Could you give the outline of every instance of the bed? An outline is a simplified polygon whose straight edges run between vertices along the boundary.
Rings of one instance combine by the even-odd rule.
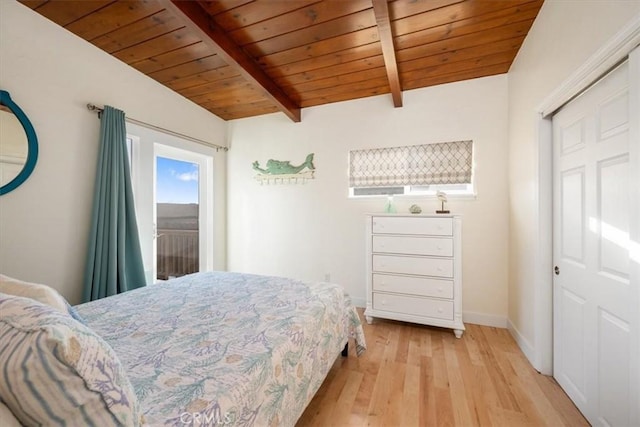
[[[88,329],[107,343],[115,353],[135,394],[142,423],[152,426],[221,425],[256,426],[270,425],[293,426],[322,383],[334,362],[351,338],[356,347],[351,354],[359,355],[366,347],[360,319],[348,296],[340,286],[326,283],[306,283],[290,279],[224,272],[194,274],[77,306],[75,310]],[[85,378],[86,385],[99,391],[105,387],[98,379],[93,387]],[[126,400],[117,392],[113,402]],[[136,426],[139,418],[126,419]],[[0,297],[0,313],[4,306]],[[105,374],[101,368],[97,376]]]

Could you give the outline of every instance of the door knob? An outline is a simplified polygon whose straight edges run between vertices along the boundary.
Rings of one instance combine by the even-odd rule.
[[[558,275],[560,274],[560,270],[558,266],[555,266],[554,268],[554,272],[557,276]]]

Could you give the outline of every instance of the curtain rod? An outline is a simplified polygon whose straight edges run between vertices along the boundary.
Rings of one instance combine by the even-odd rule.
[[[193,137],[176,132],[157,126],[151,124],[127,117],[125,116],[125,120],[130,123],[168,134],[194,142],[199,144],[204,145],[215,148],[216,152],[220,150],[228,151],[228,147],[223,146],[211,143],[210,142]],[[95,112],[99,115],[105,110],[91,103],[87,103],[87,110]]]

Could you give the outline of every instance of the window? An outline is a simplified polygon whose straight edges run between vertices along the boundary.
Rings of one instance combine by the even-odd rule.
[[[126,135],[126,142],[127,152],[129,164],[130,169],[131,169],[131,165],[133,161],[133,150],[134,140],[135,136],[130,135]]]
[[[473,142],[469,141],[461,141],[375,149],[355,150],[350,152],[349,163],[350,196],[403,195],[433,195],[439,190],[451,195],[470,195],[474,194],[473,181]]]

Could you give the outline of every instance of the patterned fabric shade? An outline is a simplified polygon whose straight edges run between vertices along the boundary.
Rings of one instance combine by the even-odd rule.
[[[350,186],[355,188],[370,187],[380,187],[414,185],[457,184],[471,183],[473,146],[472,141],[460,141],[375,149],[355,150],[350,152],[349,168]]]

